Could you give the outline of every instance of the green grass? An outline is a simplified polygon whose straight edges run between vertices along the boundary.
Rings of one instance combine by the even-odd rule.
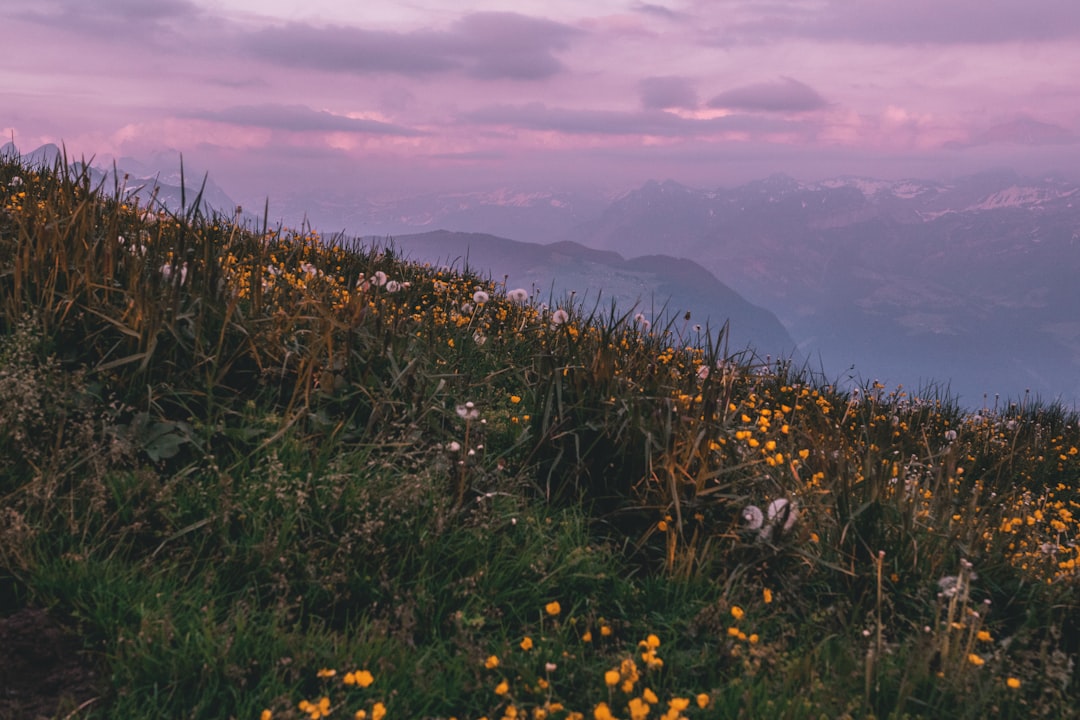
[[[141,207],[65,166],[30,168],[11,157],[0,162],[0,617],[28,605],[48,607],[78,632],[105,672],[98,697],[78,717],[318,718],[323,697],[332,717],[462,718],[639,716],[676,718],[1013,717],[1076,715],[1077,680],[1080,430],[1076,413],[1023,398],[972,414],[941,393],[869,386],[851,394],[802,367],[724,355],[723,337],[681,337],[682,319],[647,330],[617,309],[508,298],[506,288],[483,277],[404,262],[389,248],[324,243],[313,233],[237,226],[227,218]],[[749,527],[745,514],[784,498],[797,507],[790,526]],[[370,687],[343,682],[361,669],[373,674]]]

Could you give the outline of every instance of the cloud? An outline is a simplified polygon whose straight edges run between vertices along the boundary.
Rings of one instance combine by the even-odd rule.
[[[673,76],[663,76],[645,78],[639,82],[638,87],[643,108],[648,109],[682,108],[691,109],[698,107],[698,97],[692,83],[688,78]]]
[[[742,115],[733,115],[700,119],[683,117],[659,110],[622,111],[575,109],[548,106],[542,103],[529,103],[521,105],[492,105],[463,114],[462,121],[483,125],[504,125],[526,130],[555,132],[570,135],[579,135],[687,137],[727,132],[795,132],[806,128],[806,124],[797,124]]]
[[[191,21],[203,16],[203,10],[189,0],[158,0],[148,3],[143,0],[97,0],[90,4],[83,0],[40,0],[33,5],[33,9],[14,13],[14,18],[64,30],[86,33],[108,30],[111,35],[118,32],[118,27],[130,31],[131,27],[155,28],[166,24],[170,21]]]
[[[1080,143],[1080,138],[1077,134],[1062,126],[1039,121],[1029,117],[1021,117],[1009,122],[995,125],[975,135],[967,143],[955,142],[947,143],[944,147],[955,148],[962,148],[991,145],[1041,146],[1046,145],[1068,145]]]
[[[559,73],[564,68],[554,52],[566,48],[580,31],[563,24],[508,12],[479,12],[464,16],[444,31],[421,30],[406,32],[377,31],[345,26],[320,27],[295,22],[254,32],[246,40],[247,50],[260,58],[282,65],[344,73],[394,73],[406,75],[424,75],[459,70],[470,76],[481,79],[540,80]]]
[[[567,48],[572,37],[581,32],[564,24],[507,12],[486,12],[467,15],[454,25],[446,41],[451,53],[463,59],[470,75],[486,79],[542,79],[558,73],[564,68],[553,54],[554,50]]]
[[[395,124],[334,114],[327,111],[316,111],[301,105],[264,104],[256,105],[236,106],[220,110],[192,113],[189,117],[235,125],[250,126],[294,132],[340,132],[376,135],[410,137],[424,135],[421,131]]]
[[[802,112],[820,109],[826,106],[826,100],[808,85],[788,77],[783,77],[776,81],[756,83],[735,88],[721,93],[708,101],[707,107],[749,111],[778,112]]]
[[[705,35],[709,44],[761,43],[788,38],[802,38],[825,42],[838,40],[869,44],[912,45],[987,44],[1023,41],[1042,41],[1080,37],[1080,4],[1069,0],[1027,0],[1023,2],[987,2],[983,0],[880,0],[874,2],[851,2],[847,0],[828,0],[810,5],[801,0],[772,0],[766,3],[748,0],[732,0],[722,3],[711,0],[698,0],[697,5],[702,13],[720,19]]]
[[[638,2],[631,9],[634,11],[673,21],[679,20],[683,18],[683,14],[672,10],[666,7],[650,3]]]

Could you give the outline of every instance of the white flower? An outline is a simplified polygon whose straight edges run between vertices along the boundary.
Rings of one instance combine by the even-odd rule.
[[[703,366],[699,366],[696,373],[699,380],[704,380],[708,378],[710,370],[708,366],[701,365]]]
[[[16,176],[11,179],[8,186],[13,188],[21,186],[23,183],[22,177]]]
[[[509,291],[506,296],[509,301],[518,304],[525,304],[528,299],[528,292],[522,288],[516,288],[516,289]]]
[[[308,262],[303,262],[300,267],[303,273],[309,277],[312,277],[320,273],[315,266]]]
[[[553,327],[561,325],[565,323],[569,320],[569,313],[561,308],[555,311],[552,315],[551,321]]]
[[[473,335],[474,342],[478,345],[482,346],[486,342],[487,338],[483,333],[478,330]]]
[[[451,441],[445,448],[451,452],[457,452],[461,450],[461,445],[456,441]]]
[[[477,305],[481,305],[486,303],[491,299],[488,293],[482,290],[477,290],[473,296],[473,300]]]
[[[173,266],[169,263],[165,263],[161,269],[161,273],[165,281],[167,282],[171,280],[173,273]],[[186,283],[186,279],[188,272],[188,264],[185,262],[179,269],[180,284],[183,285]]]
[[[267,272],[272,276],[276,277],[281,274],[281,270],[272,264],[268,264],[266,268]]]
[[[388,277],[386,273],[380,270],[381,271],[376,271],[373,277],[373,283],[377,286],[381,287],[385,285],[388,281]]]
[[[945,432],[944,436],[946,441],[951,442],[955,441],[957,438],[957,433],[954,429],[950,429]]]
[[[401,284],[397,281],[391,280],[386,283],[385,288],[388,293],[397,293],[401,288]]]
[[[651,326],[650,321],[643,315],[645,314],[638,312],[634,317],[634,321],[641,327],[644,332],[648,332]]]
[[[467,315],[472,313],[474,309],[473,305],[469,303],[466,303],[461,306],[461,312]]]

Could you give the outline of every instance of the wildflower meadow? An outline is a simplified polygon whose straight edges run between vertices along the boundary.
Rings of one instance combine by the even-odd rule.
[[[95,673],[89,692],[73,696],[58,682],[50,718],[413,719],[979,718],[1076,717],[1080,639],[1080,419],[1075,411],[1031,397],[989,399],[978,408],[962,407],[941,388],[841,387],[818,371],[727,346],[724,331],[678,313],[649,321],[634,308],[576,303],[459,268],[412,263],[392,246],[251,223],[205,210],[197,193],[175,209],[137,202],[118,181],[96,182],[84,165],[31,166],[11,156],[0,160],[0,621],[28,608],[44,609],[78,642],[77,660]],[[19,684],[1,675],[0,715],[19,716]]]

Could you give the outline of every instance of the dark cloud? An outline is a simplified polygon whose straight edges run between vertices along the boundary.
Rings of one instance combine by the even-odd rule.
[[[461,119],[467,122],[484,125],[504,125],[526,130],[551,131],[572,135],[608,135],[613,136],[646,135],[673,137],[692,136],[725,131],[750,131],[765,132],[805,130],[807,125],[740,115],[705,119],[684,118],[672,113],[656,110],[627,111],[587,110],[551,107],[538,102],[522,105],[492,105],[465,114]]]
[[[14,17],[26,21],[66,30],[87,33],[107,30],[110,36],[130,32],[132,28],[154,28],[176,21],[191,21],[203,16],[203,10],[189,0],[156,0],[150,3],[143,0],[97,0],[91,4],[84,0],[38,0],[31,9],[15,13]]]
[[[807,85],[788,77],[783,77],[776,81],[756,83],[735,88],[719,94],[708,101],[708,107],[738,110],[773,112],[803,112],[823,108],[827,103],[817,92]]]
[[[302,22],[258,30],[246,39],[246,49],[263,59],[283,65],[345,73],[394,73],[408,75],[421,75],[458,70],[476,78],[531,80],[547,78],[561,71],[563,66],[553,53],[566,47],[580,31],[562,24],[509,12],[483,12],[466,15],[445,31],[424,30],[400,33],[339,26],[317,27]]]
[[[420,131],[399,125],[371,120],[352,118],[323,111],[316,111],[301,105],[264,104],[260,105],[236,106],[220,110],[191,113],[190,117],[231,124],[297,132],[343,132],[398,136],[417,136],[426,134]]]
[[[507,12],[483,12],[466,16],[456,23],[446,37],[446,44],[451,53],[463,60],[470,75],[487,79],[503,78],[532,80],[546,78],[559,72],[564,68],[553,54],[554,50],[564,49],[580,31],[558,23]]]
[[[634,11],[670,20],[678,20],[683,18],[684,14],[672,10],[666,7],[654,4],[639,2],[632,7]]]
[[[692,109],[698,107],[698,97],[692,83],[688,78],[673,76],[648,77],[640,81],[638,86],[640,94],[642,107],[648,109],[683,108]]]
[[[947,143],[945,147],[955,149],[989,145],[1036,146],[1069,145],[1080,143],[1080,137],[1070,130],[1059,125],[1042,122],[1029,117],[1021,117],[1009,122],[995,125],[975,135],[967,143],[955,142]]]
[[[988,2],[981,0],[881,0],[874,2],[851,2],[847,0],[830,0],[810,6],[801,0],[730,0],[721,3],[716,0],[698,0],[699,9],[721,20],[703,33],[710,44],[762,43],[791,38],[876,44],[912,45],[987,44],[1020,41],[1040,41],[1080,37],[1080,4],[1070,0],[1027,0],[1023,2]]]

